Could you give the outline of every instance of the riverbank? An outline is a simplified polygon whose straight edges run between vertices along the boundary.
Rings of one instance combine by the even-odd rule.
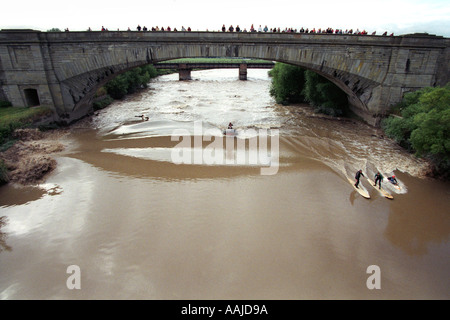
[[[66,149],[67,144],[63,141],[65,136],[69,133],[69,130],[63,128],[44,132],[34,127],[34,129],[16,129],[11,137],[17,141],[6,150],[0,153],[0,160],[3,161],[4,166],[7,170],[7,182],[22,185],[28,185],[40,183],[45,179],[46,175],[53,171],[56,167],[55,155]]]

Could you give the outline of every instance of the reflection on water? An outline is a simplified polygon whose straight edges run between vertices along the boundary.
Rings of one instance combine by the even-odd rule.
[[[391,243],[400,248],[409,255],[417,255],[422,256],[427,254],[434,245],[448,242],[450,230],[450,222],[448,213],[450,193],[447,184],[435,181],[423,180],[417,183],[409,176],[403,177],[408,186],[408,198],[400,198],[391,205],[391,213],[387,222],[387,226],[385,231],[385,235]],[[421,199],[421,201],[411,201],[411,199]],[[445,258],[448,262],[450,258],[448,254]],[[434,201],[433,205],[430,201]]]
[[[149,89],[117,102],[76,126],[71,136],[77,148],[57,158],[58,167],[44,185],[22,188],[6,186],[0,188],[0,214],[7,222],[2,228],[3,251],[0,255],[0,297],[4,299],[42,298],[91,299],[307,299],[450,298],[449,281],[450,188],[448,184],[420,178],[426,165],[400,149],[376,129],[353,120],[339,120],[313,114],[307,106],[278,106],[269,95],[270,81],[265,70],[249,70],[248,81],[238,81],[236,70],[209,70],[192,73],[193,81],[178,81],[178,75],[163,76],[151,83]],[[230,139],[234,142],[245,141],[247,157],[255,156],[255,149],[250,149],[251,134],[279,130],[278,171],[273,175],[261,175],[260,165],[221,165],[217,163],[174,163],[172,154],[180,140],[171,139],[174,131],[180,130],[191,136],[189,154],[205,150],[213,143],[225,146],[230,137],[214,134],[211,140],[195,140],[206,131],[220,133],[231,120],[241,134]],[[394,200],[386,200],[363,178],[361,182],[371,194],[371,199],[363,199],[346,180],[360,168],[371,178],[377,170],[387,174],[394,172],[403,186],[400,192],[385,182],[383,186],[394,195]],[[66,267],[78,264],[82,273],[81,290],[68,290]],[[381,290],[368,290],[366,268],[377,264],[381,271]],[[194,130],[197,122],[203,124],[200,135]],[[138,118],[143,114],[149,117],[148,122]]]
[[[46,183],[43,183],[37,186],[22,186],[14,185],[7,187],[0,188],[0,206],[4,207],[20,205],[23,205],[33,201],[35,201],[47,195],[52,196],[60,194],[62,191],[59,186]]]

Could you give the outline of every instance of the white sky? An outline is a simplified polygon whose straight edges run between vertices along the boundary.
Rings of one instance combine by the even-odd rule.
[[[30,28],[43,31],[53,28],[66,29],[73,31],[84,31],[89,27],[98,31],[103,25],[110,30],[125,30],[129,27],[134,31],[138,24],[149,28],[153,26],[178,28],[190,26],[193,31],[200,30],[218,31],[224,23],[227,28],[231,25],[249,29],[251,24],[279,28],[335,28],[374,31],[380,34],[385,31],[401,34],[423,32],[450,37],[450,0],[280,0],[260,0],[256,1],[240,0],[133,0],[129,1],[93,0],[60,1],[50,0],[5,0],[0,7],[0,29],[21,28]]]

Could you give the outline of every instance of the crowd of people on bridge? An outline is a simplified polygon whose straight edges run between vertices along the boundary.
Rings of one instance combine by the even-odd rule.
[[[221,32],[254,32],[277,33],[284,33],[319,34],[325,34],[366,35],[370,34],[366,30],[362,30],[356,29],[357,30],[349,29],[344,30],[342,29],[336,29],[328,27],[323,29],[318,27],[318,29],[314,28],[310,29],[301,27],[300,29],[292,28],[291,27],[282,29],[278,27],[270,28],[266,25],[263,28],[260,24],[256,29],[253,24],[252,24],[248,30],[244,26],[243,30],[238,24],[235,28],[232,24],[228,28],[223,24],[222,28],[216,31]],[[189,27],[185,28],[183,25],[180,30],[176,28],[171,28],[170,26],[164,27],[155,26],[155,27],[148,28],[144,26],[137,25],[136,31],[141,32],[147,32],[164,31],[169,32],[171,31],[176,32],[178,31],[185,32],[189,32],[193,30]],[[102,26],[100,31],[109,31],[106,27]],[[385,31],[382,35],[387,36],[389,32]],[[376,35],[376,31],[370,33],[372,35]],[[395,34],[390,32],[389,36],[393,36]],[[127,31],[132,31],[128,26]],[[86,31],[92,31],[91,27]],[[64,30],[68,32],[68,29]],[[207,28],[206,31],[210,31]],[[120,31],[119,29],[116,31]]]
[[[252,23],[251,27],[250,27],[249,31],[245,28],[243,30],[237,25],[235,29],[232,24],[226,29],[225,24],[221,28],[222,32],[261,32],[292,33],[312,33],[317,34],[315,33],[324,34],[345,34],[366,35],[369,33],[365,30],[361,30],[357,29],[355,31],[352,29],[346,29],[345,31],[342,29],[334,29],[329,27],[324,29],[318,28],[319,29],[314,28],[312,29],[306,28],[301,27],[300,29],[288,28],[281,29],[279,28],[269,28],[266,24],[264,28],[261,25],[256,29]],[[376,30],[370,34],[372,35],[376,35]],[[381,35],[387,36],[387,31]],[[395,35],[392,32],[390,35],[391,36]]]
[[[158,26],[154,27],[150,27],[152,28],[149,30],[146,26],[142,27],[139,24],[136,29],[137,31],[174,31],[174,32],[178,31],[176,27],[172,29],[169,25],[167,28],[164,28],[163,25],[160,29]],[[182,26],[180,31],[185,32],[187,31],[188,32],[192,31],[190,27],[187,28],[187,29],[183,26]],[[130,27],[129,29],[128,27],[128,31],[131,31]]]

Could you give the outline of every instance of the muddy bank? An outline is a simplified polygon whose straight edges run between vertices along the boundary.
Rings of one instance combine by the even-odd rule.
[[[54,170],[56,166],[56,161],[53,156],[61,152],[66,148],[67,143],[63,142],[64,137],[68,134],[68,130],[62,129],[54,130],[46,132],[42,132],[37,129],[18,129],[13,133],[13,138],[18,140],[14,145],[4,152],[0,153],[0,159],[3,160],[8,170],[8,179],[10,183],[14,183],[24,185],[34,184],[42,182],[45,178],[45,176]]]

